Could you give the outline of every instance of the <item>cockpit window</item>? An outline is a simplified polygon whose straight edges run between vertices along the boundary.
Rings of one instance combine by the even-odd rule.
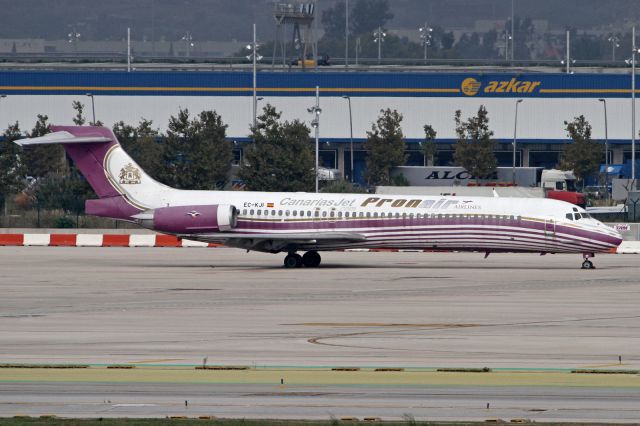
[[[567,213],[566,216],[567,219],[572,220],[573,220],[573,216],[572,213]]]
[[[575,220],[580,220],[582,217],[580,213],[575,213]]]

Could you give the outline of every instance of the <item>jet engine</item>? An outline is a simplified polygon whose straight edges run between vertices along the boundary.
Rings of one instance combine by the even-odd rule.
[[[184,206],[166,207],[158,208],[153,211],[153,229],[163,232],[178,234],[190,234],[212,232],[224,232],[233,229],[237,224],[238,211],[234,206],[228,205],[193,205],[189,206]]]

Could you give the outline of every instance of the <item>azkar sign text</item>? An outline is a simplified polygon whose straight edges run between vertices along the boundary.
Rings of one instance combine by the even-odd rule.
[[[540,81],[519,80],[515,78],[512,78],[508,80],[492,80],[485,84],[473,77],[470,77],[463,80],[461,84],[461,92],[467,96],[475,96],[479,93],[487,94],[491,95],[496,94],[531,94],[539,91],[541,83]]]

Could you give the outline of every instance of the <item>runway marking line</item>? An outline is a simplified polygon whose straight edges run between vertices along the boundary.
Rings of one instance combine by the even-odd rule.
[[[121,383],[163,383],[270,384],[279,385],[282,378],[288,386],[298,385],[429,386],[484,386],[491,387],[514,386],[587,387],[640,388],[640,375],[578,375],[565,372],[532,372],[502,371],[483,374],[424,371],[392,371],[376,372],[371,370],[349,371],[277,369],[269,370],[196,370],[192,368],[163,368],[140,366],[135,369],[108,369],[104,367],[76,370],[14,369],[0,370],[0,382],[80,382]]]

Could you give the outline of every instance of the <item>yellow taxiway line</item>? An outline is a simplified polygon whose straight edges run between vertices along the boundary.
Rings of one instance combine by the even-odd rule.
[[[9,368],[0,370],[0,382],[91,382],[114,383],[167,383],[266,384],[280,385],[282,380],[285,385],[335,385],[420,386],[541,386],[564,387],[617,387],[630,388],[640,387],[640,375],[632,374],[575,374],[567,372],[501,371],[485,373],[418,371],[339,371],[307,369],[273,369],[223,370],[196,370],[192,368],[154,367],[138,367],[134,369],[109,369],[101,367],[94,367],[82,369]]]

